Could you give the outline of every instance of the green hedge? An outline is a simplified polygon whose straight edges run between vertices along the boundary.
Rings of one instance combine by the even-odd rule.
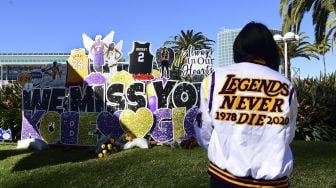
[[[312,78],[298,79],[294,81],[295,86],[297,94],[299,105],[297,124],[296,131],[296,139],[302,139],[308,141],[318,141],[322,140],[329,141],[336,141],[336,75],[334,72],[333,74],[327,75],[320,74],[320,77],[316,78]]]

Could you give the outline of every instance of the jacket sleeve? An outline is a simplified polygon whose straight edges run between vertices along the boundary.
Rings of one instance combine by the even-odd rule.
[[[286,130],[286,140],[289,144],[290,143],[293,141],[295,134],[295,127],[297,118],[298,108],[298,103],[295,91],[294,92],[294,88],[292,88],[293,91],[289,94],[291,95],[289,100],[290,106],[289,124]]]
[[[200,106],[198,112],[198,113],[202,113],[201,117],[202,123],[201,121],[201,126],[199,126],[197,121],[195,121],[194,130],[195,128],[195,134],[198,144],[202,147],[207,150],[210,140],[213,129],[213,125],[211,117],[209,110],[210,89],[210,81],[212,82],[211,78],[208,75],[203,81],[201,86],[200,97]]]

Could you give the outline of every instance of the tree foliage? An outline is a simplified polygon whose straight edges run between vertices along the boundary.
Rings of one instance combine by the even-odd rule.
[[[282,32],[292,31],[296,33],[300,32],[300,26],[305,14],[307,13],[311,13],[313,23],[315,32],[315,39],[317,43],[320,43],[323,39],[324,36],[331,37],[332,40],[334,40],[336,36],[336,18],[335,16],[336,4],[334,0],[280,0],[280,14],[283,18]]]
[[[321,42],[317,43],[314,44],[315,48],[315,50],[321,57],[322,55],[322,59],[324,68],[324,73],[326,76],[326,69],[325,54],[330,50],[331,46],[329,41],[330,41],[329,39],[324,36],[323,40]]]
[[[199,49],[210,49],[215,42],[215,41],[208,38],[201,32],[194,32],[194,30],[186,30],[188,31],[181,30],[181,33],[172,37],[171,36],[172,40],[165,41],[164,44],[165,45],[169,45],[176,53],[180,53],[183,50],[187,50],[189,46],[193,46],[196,50]]]
[[[17,84],[13,84],[11,85],[7,85],[0,89],[0,128],[5,129],[11,129],[12,133],[12,137],[15,142],[18,138],[19,138],[21,130],[21,123],[22,119],[21,110],[21,97],[22,91],[21,87]]]

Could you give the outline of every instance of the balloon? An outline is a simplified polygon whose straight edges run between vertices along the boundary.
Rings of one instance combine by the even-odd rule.
[[[150,96],[148,99],[148,105],[149,109],[153,112],[155,112],[157,108],[157,97],[155,96]]]

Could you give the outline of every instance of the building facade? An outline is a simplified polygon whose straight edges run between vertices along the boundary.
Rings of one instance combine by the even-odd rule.
[[[66,62],[70,55],[70,53],[0,53],[0,85],[2,86],[17,80],[18,75],[23,72],[29,72],[36,69],[41,70],[45,67],[49,65],[51,66],[54,61],[60,64],[61,71],[66,71]]]
[[[233,63],[233,44],[236,37],[240,31],[242,29],[223,29],[217,33],[217,47],[218,61],[217,59],[218,65],[219,67],[223,67],[227,65],[229,65]]]
[[[18,75],[23,72],[30,72],[34,70],[39,70],[43,73],[47,68],[52,66],[53,62],[57,62],[61,72],[66,75],[66,63],[69,57],[70,57],[70,53],[0,53],[0,86],[8,84],[13,82],[17,80]],[[128,70],[128,62],[118,62],[118,68],[117,66],[118,71],[124,70]],[[93,62],[89,61],[91,66],[90,67],[91,71],[93,71],[92,63]],[[106,65],[103,70],[108,71],[108,67]],[[46,71],[45,76],[49,76]]]
[[[217,33],[217,42],[218,66],[220,67],[224,67],[226,66],[234,63],[233,56],[233,44],[235,39],[241,30],[242,29],[223,29]],[[282,74],[284,71],[283,65],[284,63],[282,60],[279,69],[279,70]],[[270,31],[274,34],[281,34],[281,31],[276,30],[272,30]]]

